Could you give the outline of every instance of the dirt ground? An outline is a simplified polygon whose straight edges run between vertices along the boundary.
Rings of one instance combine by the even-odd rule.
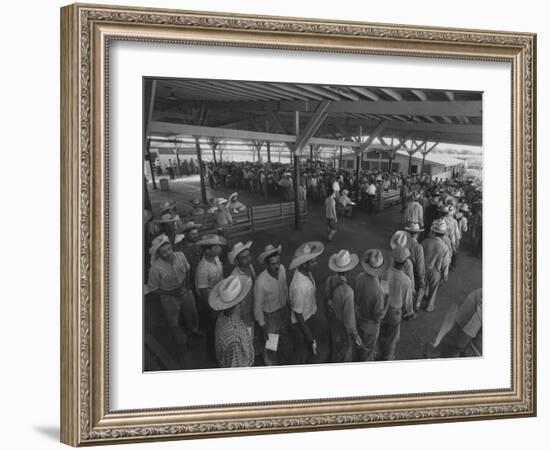
[[[339,219],[338,231],[332,243],[327,243],[323,204],[308,201],[308,218],[299,231],[289,227],[255,234],[239,239],[253,241],[252,253],[254,259],[268,243],[283,245],[281,261],[287,267],[296,248],[305,241],[318,240],[325,242],[325,251],[320,257],[314,274],[318,288],[318,303],[320,311],[324,314],[320,294],[323,281],[329,275],[328,258],[342,248],[360,254],[370,248],[379,248],[390,252],[390,238],[396,230],[401,229],[403,219],[399,206],[392,207],[381,213],[369,215],[359,209],[355,211],[352,219]],[[400,339],[396,359],[422,359],[422,350],[425,344],[434,340],[447,312],[453,303],[461,301],[472,291],[482,286],[482,260],[471,255],[466,247],[459,252],[456,268],[450,273],[448,281],[438,291],[436,310],[430,313],[420,312],[415,320],[402,322]],[[204,338],[191,337],[185,347],[177,346],[171,336],[161,310],[157,302],[146,299],[144,307],[145,331],[151,335],[155,344],[170,362],[168,369],[191,369],[216,367],[216,363],[206,355]],[[188,207],[190,200],[195,197],[200,198],[200,185],[198,176],[170,181],[170,191],[153,190],[151,184],[148,186],[154,214],[158,217],[158,207],[162,202],[175,200],[180,211]],[[248,206],[280,202],[278,198],[262,196],[239,190],[239,200]],[[144,358],[145,370],[158,370],[166,366],[145,350]],[[228,196],[233,191],[224,189],[208,189],[207,196]],[[360,270],[360,265],[348,276],[351,283]],[[263,268],[254,260],[255,270],[259,273]],[[225,262],[224,273],[228,274],[232,268]],[[327,351],[327,342],[321,342],[322,352]],[[257,358],[258,365],[263,363]]]

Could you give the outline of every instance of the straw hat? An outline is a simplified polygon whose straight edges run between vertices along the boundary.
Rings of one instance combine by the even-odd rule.
[[[404,231],[399,230],[395,232],[390,241],[390,246],[393,250],[397,247],[407,247],[408,245],[408,234]]]
[[[239,193],[235,192],[233,193],[228,197],[228,201],[232,201],[233,198],[235,198],[235,200],[238,195],[238,194]]]
[[[152,212],[149,210],[145,209],[143,212],[143,223],[148,223],[153,217]]]
[[[204,225],[200,223],[196,223],[192,221],[188,221],[190,222],[187,222],[181,226],[181,231],[187,231],[200,228]]]
[[[436,233],[441,234],[446,234],[448,230],[447,225],[447,223],[443,220],[436,220],[438,221],[434,221],[431,227],[431,230]]]
[[[185,238],[185,234],[181,233],[182,234],[177,234],[175,235],[174,244],[178,244],[180,242]]]
[[[403,228],[407,231],[411,232],[415,232],[415,233],[424,231],[424,228],[420,228],[419,224],[416,222],[410,222]]]
[[[166,202],[161,205],[161,206],[160,212],[163,213],[163,212],[168,211],[176,207],[176,202],[174,201],[171,202],[169,201]]]
[[[252,244],[252,241],[249,241],[244,244],[242,242],[238,242],[233,246],[231,250],[228,254],[228,261],[229,261],[232,266],[233,264],[234,266],[236,257],[241,253],[246,250],[249,250]]]
[[[195,206],[200,206],[202,203],[199,199],[195,198],[191,200],[190,199],[190,203]]]
[[[229,201],[228,200],[222,197],[218,198],[217,198],[213,201],[213,205],[218,206],[225,204]]]
[[[226,245],[227,243],[226,239],[219,235],[215,234],[205,234],[197,243],[197,245],[202,245],[206,246],[215,245]]]
[[[461,210],[459,211],[466,212],[470,212],[469,206],[465,203],[461,205],[459,209]]]
[[[324,252],[324,244],[319,241],[311,241],[303,244],[295,251],[294,256],[289,266],[289,270],[293,270],[297,268],[308,261],[312,260]]]
[[[268,244],[270,245],[265,246],[264,251],[258,256],[258,260],[260,263],[264,263],[265,259],[270,256],[277,253],[281,253],[282,247],[280,244],[278,247],[274,247],[272,244]]]
[[[162,215],[160,219],[154,220],[154,223],[158,223],[159,224],[176,222],[178,219],[178,218],[169,213],[166,213]]]
[[[349,194],[349,190],[345,189],[342,191],[342,194],[348,195]]]
[[[153,239],[149,251],[152,261],[154,261],[157,259],[158,255],[157,253],[160,248],[167,243],[170,244],[170,240],[169,239],[165,234],[162,234]]]
[[[360,259],[361,264],[364,271],[368,274],[374,276],[380,276],[384,272],[385,268],[385,260],[384,255],[382,251],[378,249],[369,249],[363,253]]]
[[[240,303],[248,293],[252,286],[252,279],[249,277],[237,275],[232,275],[222,280],[214,286],[209,296],[208,303],[213,310],[220,311],[228,309]]]
[[[443,213],[447,214],[451,211],[449,211],[449,206],[447,205],[442,205],[439,209],[440,212]]]
[[[408,248],[399,246],[395,248],[394,248],[392,252],[392,256],[393,260],[399,263],[404,263],[410,256],[410,252]]]
[[[355,268],[359,264],[359,259],[357,254],[351,254],[346,250],[340,250],[338,253],[334,254],[329,258],[328,265],[330,269],[335,272],[347,272]]]

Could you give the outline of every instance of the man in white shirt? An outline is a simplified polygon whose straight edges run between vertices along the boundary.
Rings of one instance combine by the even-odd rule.
[[[318,353],[317,344],[314,327],[315,317],[317,311],[316,294],[316,287],[315,282],[311,273],[317,262],[317,258],[324,250],[324,245],[320,242],[307,242],[297,249],[289,266],[289,270],[295,270],[290,286],[289,292],[291,311],[291,320],[293,325],[295,340],[295,350],[294,363],[299,364],[313,362]]]
[[[376,187],[373,181],[371,180],[366,191],[367,197],[367,211],[370,215],[373,212],[376,194]]]

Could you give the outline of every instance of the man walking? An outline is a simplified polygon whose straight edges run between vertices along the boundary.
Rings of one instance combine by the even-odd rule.
[[[312,272],[317,263],[317,258],[324,250],[324,245],[320,242],[308,242],[303,244],[295,251],[294,256],[289,266],[289,270],[295,270],[293,278],[290,285],[289,292],[291,311],[291,320],[293,327],[295,339],[295,356],[294,361],[298,364],[303,364],[307,362],[312,362],[317,355],[317,343],[315,326],[317,309],[316,296],[316,287]]]
[[[330,270],[335,273],[326,280],[325,285],[325,296],[327,308],[331,339],[331,362],[348,362],[352,361],[354,343],[357,347],[363,347],[356,325],[354,294],[353,289],[349,286],[347,277],[348,273],[358,265],[359,259],[356,254],[351,254],[346,250],[343,250],[331,256],[328,263]]]
[[[254,316],[262,332],[264,345],[263,356],[266,365],[275,365],[289,362],[290,356],[290,314],[288,306],[289,297],[286,273],[285,267],[280,263],[280,254],[282,249],[280,245],[276,247],[270,244],[265,247],[263,252],[258,256],[258,261],[267,268],[259,274],[254,287]],[[266,342],[270,344],[269,348],[265,347]]]
[[[433,223],[431,229],[432,235],[422,242],[424,253],[426,269],[426,295],[428,302],[425,310],[429,312],[435,309],[436,296],[439,285],[447,281],[450,261],[450,250],[443,240],[448,231],[445,220],[438,220]],[[416,302],[420,305],[421,299]]]
[[[397,347],[400,337],[400,329],[404,307],[412,302],[412,283],[410,279],[403,271],[404,264],[410,256],[409,249],[402,247],[396,247],[392,253],[392,257],[394,264],[388,273],[388,303],[386,312],[383,319],[380,334],[381,360],[395,360],[397,351]]]
[[[333,190],[325,200],[325,212],[327,224],[327,238],[328,242],[332,242],[333,238],[337,231],[337,222],[338,222],[336,210],[335,194]]]

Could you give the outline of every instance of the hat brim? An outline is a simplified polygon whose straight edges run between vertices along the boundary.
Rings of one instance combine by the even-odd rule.
[[[425,228],[413,229],[406,226],[404,228],[405,232],[406,231],[414,233],[423,232]]]
[[[335,261],[337,254],[333,254],[329,259],[328,265],[330,270],[334,271],[335,272],[347,272],[353,270],[359,263],[359,259],[358,255],[354,254],[350,255],[351,259],[350,263],[347,265],[342,267],[335,264]]]
[[[280,254],[282,250],[282,246],[280,244],[278,247],[262,253],[258,256],[258,260],[260,263],[264,263],[265,259],[272,255],[277,253]]]
[[[315,242],[312,249],[311,253],[307,254],[300,255],[293,258],[289,266],[289,270],[293,270],[304,264],[309,261],[316,258],[324,252],[324,245],[320,242]]]
[[[377,267],[373,267],[369,264],[361,257],[360,262],[363,270],[368,274],[372,276],[381,276],[386,272],[390,258],[386,253],[387,252],[382,251],[383,258],[383,262],[381,266]]]
[[[181,228],[181,230],[185,232],[190,230],[202,228],[201,227],[204,225],[200,223],[195,223],[197,224],[190,225],[186,225],[184,224]]]
[[[221,281],[216,284],[209,295],[208,302],[210,306],[213,310],[220,311],[226,310],[240,303],[244,298],[250,292],[252,285],[252,278],[244,276],[239,276],[241,283],[241,290],[239,294],[236,298],[229,302],[225,302],[221,300],[220,290],[224,280]]]
[[[178,218],[174,218],[176,217],[169,219],[159,219],[153,220],[153,223],[158,224],[168,223],[172,223],[178,221]]]
[[[241,247],[239,247],[236,251],[232,251],[228,252],[227,257],[228,255],[228,260],[232,266],[235,264],[235,260],[238,255],[244,251],[250,249],[252,245],[252,241],[249,241]]]

